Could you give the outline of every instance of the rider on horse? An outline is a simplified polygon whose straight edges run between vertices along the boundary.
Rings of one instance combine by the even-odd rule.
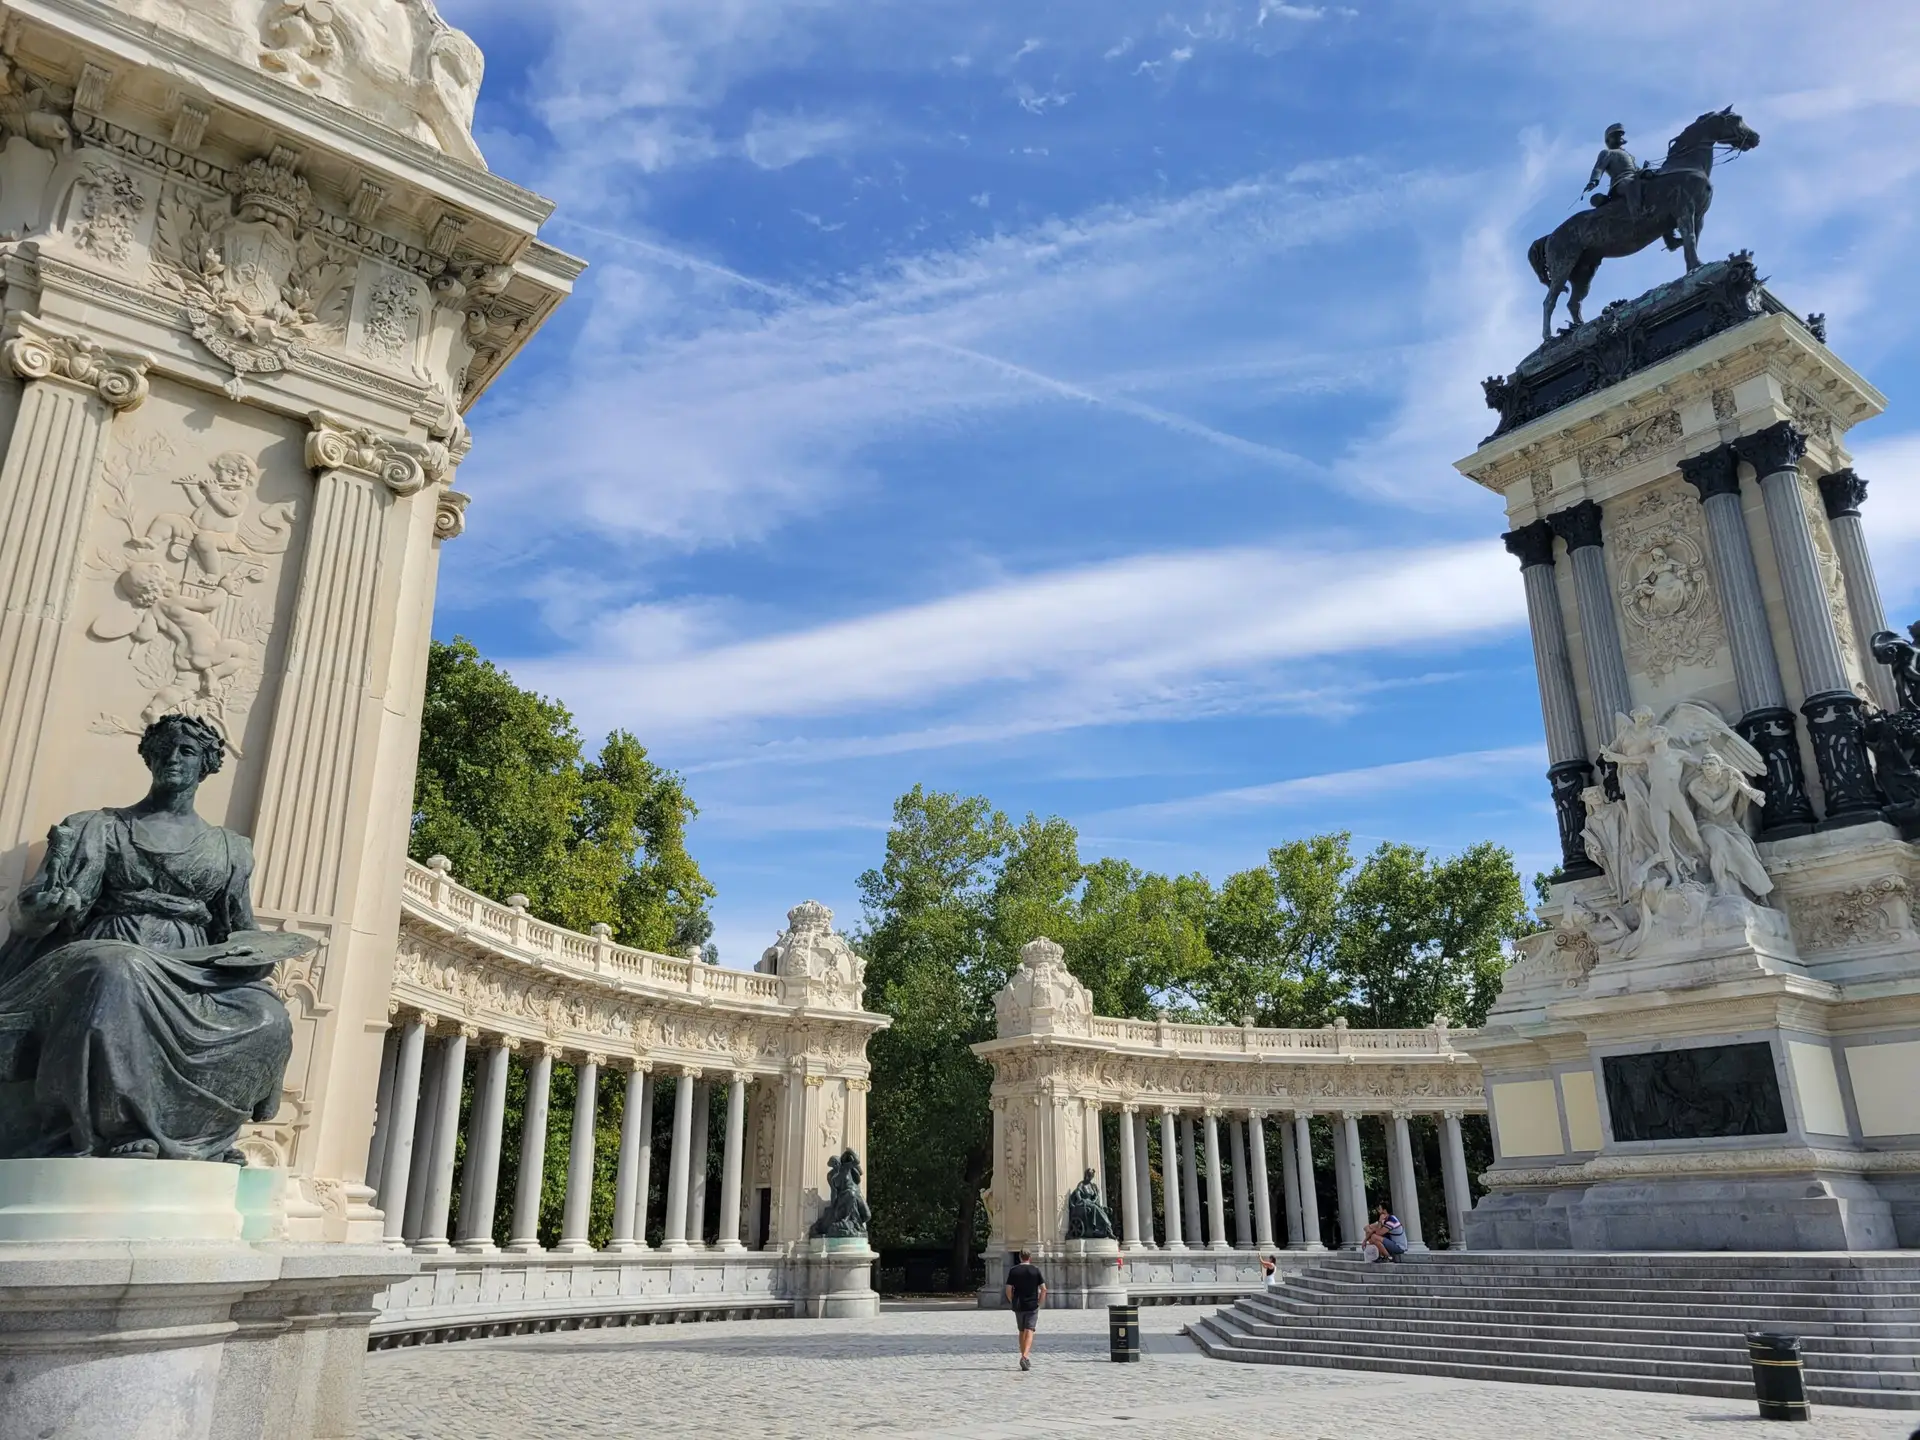
[[[1616,123],[1607,128],[1605,135],[1605,148],[1599,153],[1582,194],[1591,194],[1605,177],[1609,187],[1605,193],[1592,196],[1590,203],[1597,208],[1625,196],[1631,209],[1642,170],[1631,153],[1625,149],[1626,133],[1623,125]]]

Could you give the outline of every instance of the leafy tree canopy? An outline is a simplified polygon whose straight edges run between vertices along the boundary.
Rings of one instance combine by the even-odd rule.
[[[639,741],[623,730],[610,733],[595,760],[584,760],[580,737],[565,706],[519,687],[462,637],[431,646],[409,851],[417,860],[444,853],[459,881],[497,900],[521,892],[539,917],[579,931],[604,921],[620,944],[676,953],[707,940],[713,929],[705,909],[714,891],[685,848],[685,828],[696,811],[679,776],[654,764]]]

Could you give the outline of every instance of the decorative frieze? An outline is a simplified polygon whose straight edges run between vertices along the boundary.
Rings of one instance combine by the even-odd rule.
[[[1909,936],[1912,930],[1909,883],[1899,876],[1886,876],[1864,884],[1829,893],[1790,897],[1787,908],[1796,942],[1803,953],[1868,948],[1892,944]]]

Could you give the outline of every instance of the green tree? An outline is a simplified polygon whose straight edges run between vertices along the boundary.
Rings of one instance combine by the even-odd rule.
[[[462,637],[431,646],[409,851],[417,860],[444,853],[459,881],[497,900],[521,892],[539,917],[578,931],[607,922],[618,942],[661,952],[706,942],[712,928],[705,909],[714,892],[685,848],[685,828],[696,810],[679,776],[652,763],[641,743],[623,730],[609,734],[595,760],[584,760],[580,737],[564,705],[520,688]]]

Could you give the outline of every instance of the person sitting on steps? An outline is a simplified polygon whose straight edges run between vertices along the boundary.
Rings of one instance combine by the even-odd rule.
[[[1362,1253],[1369,1261],[1387,1260],[1397,1263],[1408,1248],[1404,1227],[1396,1215],[1392,1214],[1386,1204],[1376,1206],[1376,1220],[1367,1227],[1363,1236]]]

